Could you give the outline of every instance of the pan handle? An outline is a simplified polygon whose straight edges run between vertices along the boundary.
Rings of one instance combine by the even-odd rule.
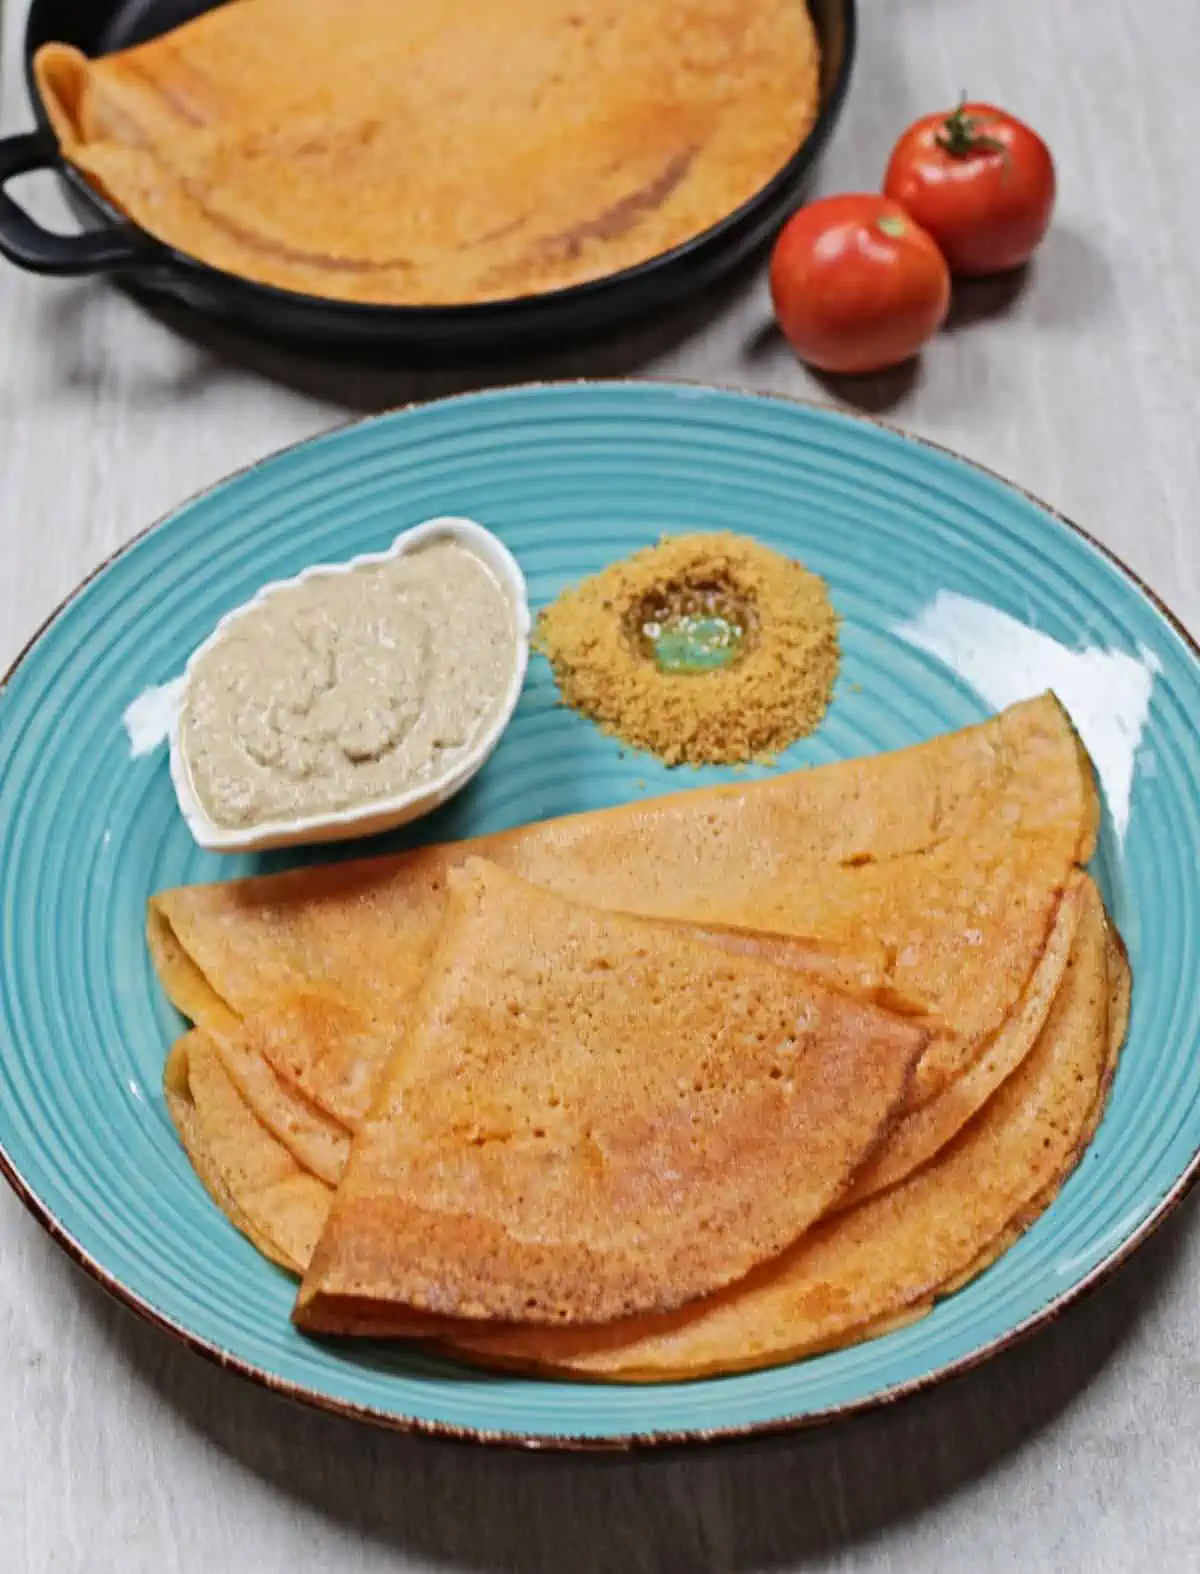
[[[145,265],[154,260],[156,247],[131,225],[122,225],[70,235],[45,229],[7,194],[6,183],[21,174],[58,166],[57,142],[49,132],[37,131],[0,139],[0,254],[16,265],[32,272],[54,275],[80,275]]]

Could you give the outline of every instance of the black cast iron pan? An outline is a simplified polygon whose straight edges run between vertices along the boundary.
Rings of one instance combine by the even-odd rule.
[[[840,112],[851,68],[855,36],[855,0],[808,0],[822,49],[821,108],[813,130],[786,166],[746,204],[698,237],[633,268],[569,288],[504,301],[444,307],[363,305],[330,300],[255,283],[212,267],[158,241],[125,219],[61,158],[32,77],[32,57],[44,41],[68,42],[91,57],[142,42],[213,8],[213,0],[31,0],[24,46],[26,78],[38,127],[34,131],[0,140],[0,254],[24,270],[53,275],[112,273],[138,294],[176,301],[258,336],[333,349],[475,354],[596,333],[652,311],[669,309],[730,271],[763,246],[798,202],[806,179]],[[80,235],[63,235],[43,228],[6,193],[6,183],[22,173],[51,168],[62,177],[73,207],[89,227]]]

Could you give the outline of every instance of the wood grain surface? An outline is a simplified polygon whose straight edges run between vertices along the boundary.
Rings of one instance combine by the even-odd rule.
[[[839,1574],[1190,1573],[1200,1567],[1200,1221],[1187,1205],[1117,1281],[1030,1343],[947,1389],[859,1424],[731,1451],[612,1462],[489,1454],[379,1434],[293,1408],[209,1367],[114,1306],[64,1259],[6,1190],[0,1192],[0,1570],[36,1574],[332,1574],[427,1569],[552,1574],[838,1570]],[[149,521],[234,467],[356,414],[479,384],[576,375],[676,375],[788,392],[871,409],[981,460],[1045,497],[1115,548],[1194,629],[1200,629],[1200,14],[1189,0],[862,0],[862,43],[849,109],[821,174],[823,190],[876,186],[893,136],[913,115],[969,92],[1006,103],[1041,128],[1057,154],[1061,196],[1056,226],[1027,278],[962,292],[950,327],[916,367],[855,385],[813,379],[772,333],[760,269],[694,310],[597,349],[495,367],[422,372],[350,369],[274,352],[147,314],[100,283],[40,281],[0,266],[0,668],[81,576]],[[16,57],[23,7],[9,8],[1,113],[6,131],[29,123]],[[19,192],[44,215],[62,214],[56,197],[33,184]]]

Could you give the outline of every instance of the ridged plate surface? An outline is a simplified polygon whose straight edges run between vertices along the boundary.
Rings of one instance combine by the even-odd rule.
[[[871,1402],[973,1361],[1102,1275],[1180,1196],[1200,1148],[1200,1068],[1198,666],[1190,644],[1127,575],[1087,540],[1013,488],[945,453],[864,421],[771,399],[654,384],[546,386],[470,396],[370,420],[281,454],[189,503],[130,547],[67,604],[17,666],[0,696],[0,1138],[9,1173],[40,1216],[113,1289],[206,1350],[311,1399],[402,1424],[554,1444],[698,1437],[810,1420]],[[901,746],[979,719],[1006,701],[1054,684],[1085,734],[1103,774],[1108,810],[1097,871],[1130,950],[1136,983],[1131,1033],[1105,1121],[1092,1149],[1049,1212],[995,1267],[920,1323],[872,1343],[763,1373],[668,1387],[622,1388],[483,1376],[399,1349],[318,1347],[297,1335],[287,1320],[294,1288],[227,1224],[205,1197],[176,1140],[159,1089],[164,1052],[180,1025],[149,968],[142,936],[145,900],[157,887],[282,866],[287,858],[228,860],[196,850],[173,803],[164,751],[133,759],[121,714],[143,687],[171,678],[221,615],[269,580],[388,544],[399,530],[437,513],[471,514],[501,534],[523,564],[536,605],[576,578],[670,531],[733,527],[799,557],[827,579],[843,623],[844,671],[826,725],[782,763],[816,763]],[[564,708],[539,657],[512,727],[478,781],[419,834],[456,837],[718,778],[720,773],[674,774],[621,749]]]

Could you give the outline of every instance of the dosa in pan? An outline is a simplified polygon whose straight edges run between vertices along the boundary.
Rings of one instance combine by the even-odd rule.
[[[822,947],[881,951],[885,983],[902,999],[924,1005],[939,1025],[909,1094],[912,1110],[932,1106],[878,1177],[890,1185],[946,1141],[1031,1046],[1065,964],[1074,917],[1069,894],[1076,871],[1094,849],[1098,808],[1091,768],[1058,702],[1047,696],[1019,705],[978,727],[900,752],[738,786],[706,789],[379,860],[161,893],[151,901],[150,943],[163,983],[178,1005],[218,1043],[237,1039],[226,1064],[259,1117],[314,1171],[336,1182],[352,1132],[367,1110],[425,972],[444,908],[446,875],[469,856],[480,854],[533,882],[592,905],[676,920],[818,938]],[[966,1071],[979,1064],[977,1076],[954,1091]]]
[[[673,1308],[735,1280],[791,1243],[824,1213],[883,1134],[929,1037],[922,1027],[757,958],[725,951],[679,929],[570,902],[479,859],[451,873],[447,915],[421,994],[371,1115],[362,1126],[301,1291],[297,1315],[309,1329],[338,1325],[340,1298],[369,1299],[380,1324],[392,1311],[400,1328],[417,1312],[544,1324],[605,1322],[641,1310]]]
[[[768,183],[802,144],[818,110],[818,47],[804,0],[509,0],[420,0],[238,0],[146,44],[93,61],[63,44],[46,44],[35,56],[36,81],[64,153],[107,197],[152,235],[220,269],[289,290],[350,301],[414,305],[468,303],[540,293],[619,271],[690,239],[728,215]]]

